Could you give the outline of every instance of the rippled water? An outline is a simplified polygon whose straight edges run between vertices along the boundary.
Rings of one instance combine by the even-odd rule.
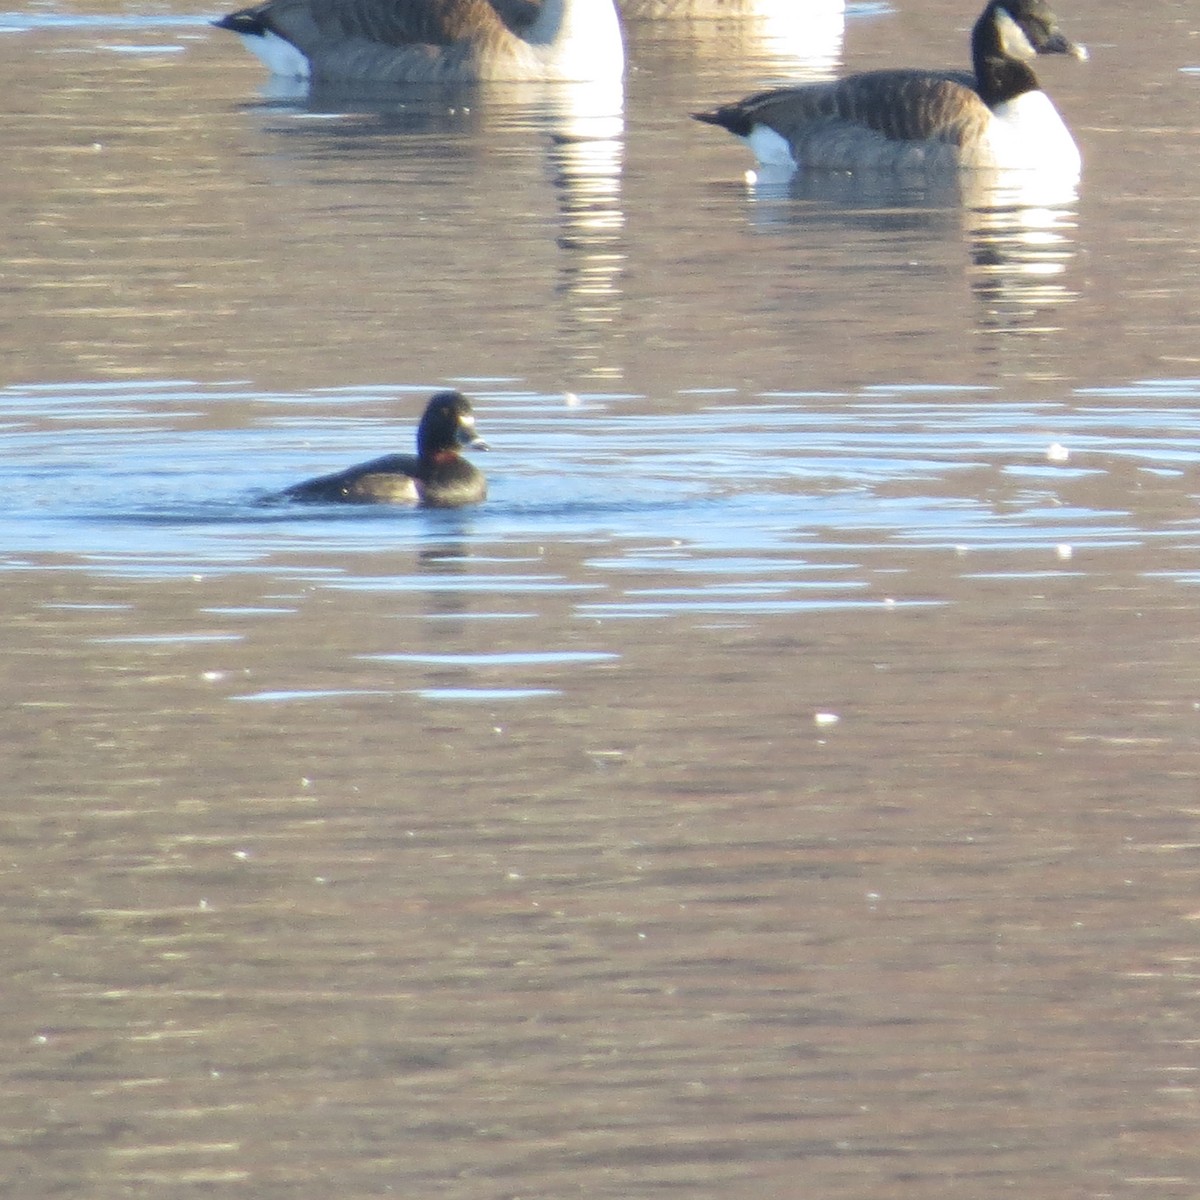
[[[1092,46],[1092,64],[1047,63],[1043,76],[1084,146],[1079,192],[831,179],[747,184],[745,151],[684,114],[773,80],[897,62],[961,64],[969,13],[925,0],[801,22],[634,22],[626,91],[498,89],[485,95],[288,96],[194,11],[52,6],[0,16],[0,51],[10,88],[0,403],[0,579],[7,596],[0,944],[8,964],[0,1108],[12,1194],[523,1197],[688,1195],[694,1197],[1195,1196],[1196,859],[1200,689],[1196,658],[1199,427],[1195,58],[1183,7],[1060,6],[1067,32]],[[426,395],[447,384],[470,392],[487,442],[488,503],[459,513],[260,504],[271,488],[408,445]]]

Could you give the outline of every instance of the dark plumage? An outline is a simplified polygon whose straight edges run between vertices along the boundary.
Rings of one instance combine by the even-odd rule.
[[[456,507],[478,503],[486,499],[487,487],[484,475],[458,453],[458,446],[487,447],[476,432],[473,411],[469,402],[460,392],[446,391],[432,396],[417,429],[417,455],[390,454],[338,472],[298,483],[271,497],[274,501],[342,503],[389,503],[443,507]]]

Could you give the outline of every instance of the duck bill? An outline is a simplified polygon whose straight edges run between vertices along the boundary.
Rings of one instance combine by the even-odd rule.
[[[489,445],[472,429],[464,427],[460,427],[457,436],[458,443],[462,446],[485,451],[490,449]]]

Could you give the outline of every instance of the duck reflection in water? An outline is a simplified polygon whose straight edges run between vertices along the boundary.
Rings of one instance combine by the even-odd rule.
[[[460,446],[488,449],[476,431],[473,409],[467,398],[457,391],[443,391],[431,397],[416,432],[417,454],[389,454],[338,472],[303,481],[269,497],[269,501],[297,502],[418,505],[426,507],[453,508],[479,503],[487,497],[486,476],[459,453]]]

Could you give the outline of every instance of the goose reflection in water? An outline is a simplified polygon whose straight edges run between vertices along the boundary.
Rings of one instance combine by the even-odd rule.
[[[260,110],[268,135],[301,151],[270,162],[278,183],[306,182],[305,162],[344,159],[354,172],[375,182],[373,172],[428,172],[431,177],[454,179],[460,204],[458,220],[472,221],[471,234],[494,230],[487,242],[493,265],[505,268],[508,231],[552,240],[556,263],[554,290],[560,337],[539,338],[545,353],[556,356],[548,370],[563,391],[611,381],[621,375],[622,352],[614,337],[621,305],[626,261],[622,185],[625,127],[623,86],[619,80],[563,84],[493,83],[486,85],[337,85],[273,79],[262,89]],[[442,274],[451,279],[471,254],[469,237],[452,242]],[[529,306],[539,302],[523,288],[503,299]],[[544,172],[529,172],[525,156],[542,157]]]
[[[1079,297],[1069,278],[1075,256],[1079,182],[1073,172],[990,171],[899,174],[884,172],[813,172],[780,178],[761,171],[747,173],[750,218],[756,229],[796,234],[797,226],[834,226],[862,237],[864,257],[879,250],[881,271],[901,261],[908,271],[945,255],[952,264],[955,243],[962,242],[963,275],[976,302],[974,324],[981,334],[997,336],[995,358],[1010,335],[1022,335],[1022,354],[1035,347],[1029,338],[1053,334],[1062,327],[1064,309]],[[917,274],[905,288],[906,304],[911,307],[920,293],[941,304],[917,282]]]
[[[559,383],[564,390],[583,385],[602,386],[618,381],[625,355],[615,339],[615,330],[624,326],[620,320],[626,259],[621,188],[624,142],[619,95],[599,84],[573,88],[570,95],[559,96],[548,117],[549,146],[548,161],[558,209],[560,263],[556,290],[563,299],[557,343],[564,355]]]
[[[1060,327],[1055,311],[1076,299],[1079,293],[1068,285],[1068,269],[1075,256],[1075,232],[1078,222],[1078,194],[1074,179],[1037,177],[1029,172],[1011,172],[964,180],[964,222],[970,259],[969,280],[981,309],[980,327],[999,332],[1055,331]]]
[[[783,17],[787,19],[802,20],[807,16],[815,17],[830,13],[844,16],[845,10],[844,0],[618,0],[618,7],[625,20],[681,18],[697,21],[726,20],[733,18]]]

